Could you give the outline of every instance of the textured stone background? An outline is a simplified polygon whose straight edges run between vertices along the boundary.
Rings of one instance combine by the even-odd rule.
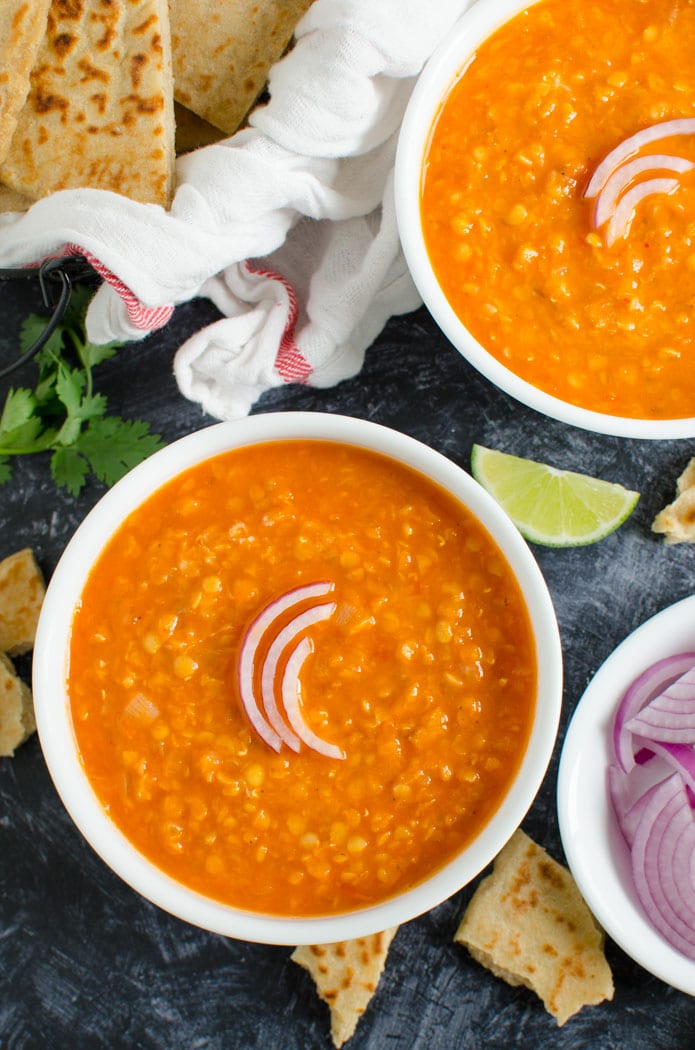
[[[12,760],[0,759],[0,1045],[8,1050],[141,1050],[304,1050],[330,1047],[327,1009],[315,996],[309,975],[289,961],[290,950],[231,941],[187,926],[139,898],[104,866],[76,831],[56,795],[35,737]],[[643,493],[635,513],[619,531],[595,546],[570,550],[533,549],[553,595],[561,630],[565,662],[565,690],[560,738],[543,788],[522,826],[557,858],[562,859],[555,804],[557,765],[566,723],[596,669],[621,640],[648,617],[692,592],[695,581],[695,547],[666,548],[649,530],[653,515],[672,497],[675,478],[695,450],[695,442],[641,442],[590,434],[538,416],[490,386],[451,348],[424,310],[392,321],[369,352],[361,375],[325,392],[290,385],[265,395],[255,411],[304,410],[352,414],[392,426],[428,443],[467,469],[474,441],[616,481]],[[594,1050],[691,1050],[695,1045],[695,1000],[671,989],[634,964],[610,941],[606,947],[617,985],[614,1002],[584,1010],[560,1030],[529,991],[509,987],[483,970],[451,939],[473,886],[428,914],[400,929],[378,992],[349,1046],[355,1050],[470,1050],[537,1046]],[[217,314],[207,302],[180,307],[168,328],[99,367],[98,384],[109,396],[111,411],[146,420],[169,441],[212,422],[179,395],[171,373],[172,354],[185,337]],[[27,544],[34,548],[47,577],[79,522],[102,493],[95,484],[76,500],[54,489],[45,459],[31,456],[17,466],[13,482],[0,489],[0,556]],[[0,354],[13,355],[18,319],[35,305],[32,289],[0,286],[3,323]],[[32,382],[30,367],[15,382]]]

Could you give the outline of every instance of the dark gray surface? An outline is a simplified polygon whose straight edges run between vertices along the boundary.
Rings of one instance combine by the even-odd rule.
[[[330,1047],[327,1009],[315,996],[309,975],[289,961],[290,950],[231,941],[187,926],[139,898],[103,865],[81,838],[58,801],[35,737],[11,759],[0,759],[0,1047],[10,1050],[77,1050],[133,1048],[152,1050],[303,1050]],[[565,690],[560,738],[544,785],[523,827],[558,859],[562,859],[555,804],[557,761],[566,724],[590,678],[615,645],[648,617],[692,592],[695,581],[695,548],[666,548],[649,530],[653,515],[672,496],[675,477],[695,450],[695,442],[641,442],[589,434],[543,418],[512,401],[476,374],[448,344],[424,310],[391,322],[368,354],[361,376],[324,392],[292,385],[267,393],[255,411],[302,410],[337,412],[369,418],[424,440],[467,469],[474,441],[617,481],[643,493],[635,513],[616,534],[591,547],[568,550],[533,548],[553,595],[561,630],[565,662]],[[451,939],[473,887],[469,887],[429,914],[402,927],[395,938],[378,992],[349,1045],[351,1049],[436,1050],[523,1047],[692,1050],[695,1045],[695,1000],[673,990],[634,964],[610,941],[606,946],[616,985],[614,1002],[585,1009],[560,1030],[530,991],[508,987],[481,968]],[[207,302],[180,307],[168,328],[102,366],[96,376],[114,411],[147,420],[170,441],[212,421],[179,395],[171,374],[171,356],[184,337],[217,315]],[[17,466],[14,482],[0,489],[0,555],[31,545],[48,577],[72,532],[103,490],[95,484],[76,500],[53,488],[45,459],[33,456]],[[11,353],[16,319],[29,309],[28,292],[0,288],[4,324],[0,352]]]

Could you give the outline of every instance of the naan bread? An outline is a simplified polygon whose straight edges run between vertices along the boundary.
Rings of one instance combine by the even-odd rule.
[[[0,179],[14,189],[36,199],[62,189],[86,186],[114,191],[142,202],[166,205],[172,193],[174,158],[173,90],[167,0],[52,0],[48,15],[47,31],[32,71],[30,91],[19,117],[8,155],[0,168]]]
[[[13,664],[4,654],[0,652],[0,757],[11,757],[16,750],[36,729],[31,691],[16,674]]]
[[[259,0],[251,6],[243,0],[171,0],[170,9],[175,91],[177,101],[227,134],[235,132],[266,84],[269,69],[282,55],[291,39],[297,24],[313,0]]]
[[[677,480],[675,500],[658,513],[652,524],[653,531],[664,535],[667,544],[691,543],[695,542],[695,458],[691,458],[688,464]]]
[[[3,0],[0,4],[0,162],[6,157],[17,123],[17,117],[25,102],[30,88],[30,73],[45,34],[50,0]]]
[[[492,874],[482,881],[473,896],[454,939],[465,946],[476,960],[512,986],[524,985],[535,992],[561,1026],[584,1005],[597,1004],[614,996],[612,975],[603,951],[604,935],[586,905],[569,871],[552,858],[519,829],[496,858]]]
[[[33,200],[0,183],[0,214],[22,212],[27,211],[32,204]]]
[[[328,944],[297,947],[291,957],[293,961],[307,969],[315,981],[319,996],[328,1004],[331,1014],[331,1034],[334,1045],[339,1048],[352,1036],[359,1020],[375,992],[384,968],[389,947],[397,929],[395,927],[369,937]]]
[[[31,550],[26,547],[0,561],[0,649],[13,656],[29,651],[33,646],[40,612],[45,593],[45,586],[42,574]]]

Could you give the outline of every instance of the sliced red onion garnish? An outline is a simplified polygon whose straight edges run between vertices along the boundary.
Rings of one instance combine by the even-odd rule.
[[[695,736],[695,653],[687,652],[663,659],[646,669],[630,686],[620,702],[613,726],[613,741],[618,764],[609,766],[607,772],[608,792],[618,824],[630,848],[633,878],[638,897],[647,916],[667,942],[690,959],[695,960]]]
[[[695,666],[695,652],[685,652],[661,659],[642,672],[627,689],[618,707],[613,726],[613,746],[618,763],[626,773],[635,766],[633,736],[625,727],[627,722],[640,711],[645,704],[684,673]]]
[[[669,194],[675,191],[679,185],[678,180],[673,178],[656,178],[640,182],[626,192],[616,207],[606,228],[605,243],[609,247],[620,237],[625,236],[629,230],[637,206],[647,197],[660,194]]]
[[[610,175],[596,199],[593,217],[594,226],[599,227],[609,220],[622,193],[637,176],[647,171],[656,171],[683,173],[694,168],[695,164],[685,158],[663,154],[651,154],[632,159],[619,167]],[[591,197],[587,190],[586,196]]]
[[[283,654],[294,641],[305,631],[316,624],[330,618],[336,607],[334,601],[320,605],[312,606],[300,613],[280,630],[269,647],[263,666],[261,676],[261,696],[266,715],[272,726],[285,743],[293,750],[298,752],[300,748],[300,738],[288,728],[278,708],[275,696],[275,687],[278,680],[278,673]]]
[[[695,667],[692,667],[653,698],[626,723],[625,729],[635,735],[664,742],[685,743],[695,741]]]
[[[266,632],[274,622],[304,601],[325,596],[333,590],[333,583],[323,581],[294,588],[266,606],[250,625],[242,641],[238,665],[238,685],[243,707],[253,727],[266,744],[279,753],[283,740],[274,728],[268,723],[256,700],[254,686],[254,679],[257,651]]]
[[[691,791],[695,792],[695,751],[691,745],[680,743],[662,742],[655,740],[648,741],[648,747],[652,754],[662,759],[670,772],[677,772]]]
[[[603,187],[614,170],[646,146],[662,139],[695,134],[695,118],[680,118],[652,125],[623,140],[615,149],[608,153],[594,171],[585,192],[585,197],[590,198],[596,196]]]
[[[689,958],[695,959],[695,923],[689,917],[689,911],[682,912],[681,898],[692,898],[693,892],[692,874],[695,861],[695,830],[693,826],[693,814],[682,782],[678,774],[674,774],[654,789],[638,823],[632,848],[632,864],[635,886],[640,901],[652,923],[669,942]],[[685,836],[687,846],[679,855],[679,867],[674,866],[675,846]]]
[[[292,727],[299,737],[307,746],[329,758],[345,759],[345,753],[336,745],[326,742],[309,727],[304,718],[300,707],[301,689],[299,678],[303,664],[313,650],[313,643],[306,637],[301,640],[288,658],[282,681],[282,690],[283,706]]]
[[[655,760],[648,765],[633,770],[629,777],[617,766],[609,765],[607,778],[609,794],[620,829],[627,843],[631,847],[634,840],[635,832],[643,811],[653,792],[672,772],[672,768],[662,760]],[[653,751],[650,756],[655,759]]]

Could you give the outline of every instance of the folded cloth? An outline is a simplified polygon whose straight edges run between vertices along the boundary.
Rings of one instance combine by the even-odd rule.
[[[211,298],[224,317],[192,336],[175,354],[174,371],[182,393],[218,419],[244,416],[263,391],[287,381],[325,387],[359,372],[366,352],[390,316],[414,310],[420,302],[400,249],[394,210],[393,169],[398,131],[417,73],[472,0],[315,0],[297,27],[294,48],[270,71],[268,103],[253,110],[248,126],[230,138],[181,157],[177,163],[177,188],[170,211],[95,189],[64,190],[34,204],[26,214],[0,216],[0,267],[30,264],[62,251],[84,254],[105,278],[88,311],[87,332],[93,342],[140,339],[169,320],[175,305],[199,296]]]

